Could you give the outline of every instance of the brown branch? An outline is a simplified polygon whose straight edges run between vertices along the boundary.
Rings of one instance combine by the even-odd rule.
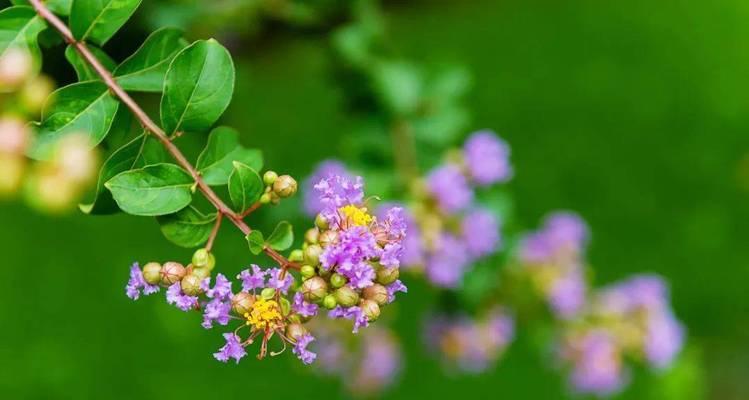
[[[212,248],[220,227],[223,215],[224,214],[218,213],[217,214],[216,221],[207,241],[206,246],[205,245],[206,250],[210,252]]]
[[[240,217],[245,218],[260,207],[263,204],[259,201],[258,201],[253,204],[246,210],[240,215],[242,216]]]
[[[168,136],[129,95],[116,81],[112,75],[101,63],[88,48],[85,43],[77,41],[66,24],[61,20],[44,5],[41,0],[29,0],[40,17],[46,21],[59,32],[65,41],[72,46],[97,73],[111,92],[122,102],[126,105],[145,129],[156,137],[180,166],[187,170],[197,184],[198,188],[217,210],[219,214],[227,217],[243,234],[247,235],[253,230],[231,208],[227,206],[215,192],[204,182],[199,173],[186,158],[182,152],[174,145]],[[286,268],[299,269],[298,265],[289,261],[284,257],[270,248],[265,250],[266,254],[275,260],[281,267]]]

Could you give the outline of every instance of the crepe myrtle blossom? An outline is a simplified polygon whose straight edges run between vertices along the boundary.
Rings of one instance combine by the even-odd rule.
[[[607,396],[615,394],[620,391],[629,379],[629,373],[623,363],[622,356],[622,350],[615,338],[606,330],[593,329],[580,332],[576,332],[565,339],[560,350],[561,358],[571,365],[569,380],[570,386],[575,392],[583,394],[593,394],[601,396]]]
[[[350,174],[343,163],[334,159],[329,159],[319,163],[313,172],[302,184],[304,210],[308,216],[313,217],[323,210],[324,206],[320,199],[314,186],[323,179],[326,179],[336,175],[344,177],[348,179],[352,179],[352,174]]]
[[[452,370],[464,373],[479,373],[491,368],[501,356],[514,337],[514,320],[503,307],[495,307],[479,318],[473,318],[466,315],[453,316],[445,315],[438,315],[430,317],[425,324],[426,341],[431,348],[439,353],[446,368]]]

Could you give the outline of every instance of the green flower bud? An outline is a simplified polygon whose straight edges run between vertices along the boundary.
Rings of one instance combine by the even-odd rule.
[[[280,199],[281,199],[275,192],[271,192],[269,193],[271,200],[271,204],[276,205],[280,203]]]
[[[308,230],[307,230],[304,237],[306,243],[312,244],[316,244],[318,241],[320,234],[319,230],[316,228],[312,228]]]
[[[184,277],[181,281],[181,287],[184,294],[191,296],[195,296],[199,294],[201,290],[200,285],[202,279],[194,274],[189,274]]]
[[[161,284],[166,286],[170,286],[180,281],[186,274],[186,270],[183,265],[176,262],[167,262],[163,264],[161,271]]]
[[[281,175],[274,181],[273,186],[273,192],[281,198],[287,198],[292,196],[296,193],[297,189],[297,183],[295,179],[288,175]]]
[[[263,178],[263,182],[268,186],[272,186],[278,177],[277,173],[273,171],[269,170],[264,173]]]
[[[145,281],[150,284],[155,285],[159,283],[161,278],[161,271],[162,267],[161,264],[154,262],[148,262],[143,268],[143,276]]]
[[[349,307],[356,305],[359,300],[359,296],[357,292],[353,289],[348,286],[344,286],[339,288],[334,292],[335,299],[340,306]]]
[[[363,289],[362,294],[365,299],[374,301],[376,303],[381,306],[387,304],[388,300],[388,292],[384,285],[377,284],[373,285]]]
[[[206,249],[202,248],[197,250],[194,254],[192,258],[192,264],[197,268],[205,268],[210,271],[215,267],[215,256]]]
[[[271,195],[268,193],[264,193],[260,198],[260,200],[259,200],[261,204],[269,204],[271,201]]]
[[[296,341],[303,337],[304,335],[308,333],[307,329],[303,325],[299,323],[294,323],[288,325],[286,329],[286,336],[292,340]]]
[[[191,265],[189,266],[188,267],[189,273],[199,277],[199,278],[204,279],[210,276],[211,275],[211,271],[206,268],[195,268],[195,267]]]
[[[333,287],[335,288],[339,288],[343,286],[347,283],[347,279],[342,275],[337,273],[334,273],[330,278],[330,282]]]
[[[325,217],[324,217],[320,214],[318,214],[315,219],[315,226],[322,230],[326,230],[329,228],[329,224]]]
[[[327,295],[323,300],[322,305],[327,309],[331,310],[335,308],[338,304],[334,296],[332,295]]]
[[[318,239],[318,242],[321,246],[326,247],[336,241],[338,237],[338,233],[336,231],[328,230],[327,231],[323,231],[320,235]]]
[[[380,309],[379,305],[375,302],[371,300],[365,300],[367,299],[361,301],[359,305],[362,311],[367,318],[370,322],[375,321],[380,315]]]
[[[276,292],[276,289],[270,288],[264,288],[261,292],[261,297],[266,300],[270,300],[271,299],[275,296]]]
[[[383,268],[378,269],[376,274],[377,278],[376,277],[377,282],[384,285],[388,285],[396,281],[399,277],[399,268],[395,267],[391,268]]]
[[[313,277],[303,282],[301,287],[301,291],[304,296],[305,300],[312,302],[318,302],[322,300],[327,294],[328,286],[325,280],[319,277]]]
[[[289,257],[289,261],[294,262],[299,262],[303,261],[304,258],[304,254],[302,250],[297,249],[290,251]]]
[[[291,305],[288,299],[282,297],[281,299],[280,297],[280,304],[282,315],[287,315],[289,314],[291,309]]]
[[[300,272],[303,278],[307,279],[312,277],[316,275],[316,273],[315,268],[309,265],[304,265],[300,268]]]
[[[322,254],[323,250],[321,246],[317,245],[310,245],[304,250],[303,254],[305,263],[315,266],[319,265],[319,259]]]
[[[244,316],[245,313],[249,313],[255,301],[255,296],[251,294],[244,292],[239,292],[232,297],[232,309],[234,313],[240,316]]]

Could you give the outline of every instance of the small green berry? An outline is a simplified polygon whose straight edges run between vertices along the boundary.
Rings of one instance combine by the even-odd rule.
[[[194,267],[199,268],[204,268],[210,271],[214,268],[216,263],[215,256],[206,249],[202,248],[197,250],[194,254],[192,258],[192,263]]]
[[[278,177],[277,173],[273,171],[270,170],[265,172],[263,176],[263,180],[266,186],[270,186],[274,184],[274,183]]]
[[[303,261],[304,257],[304,255],[303,251],[299,249],[295,249],[290,252],[289,257],[289,261],[294,262],[299,262]]]
[[[316,244],[318,241],[320,234],[319,230],[316,228],[311,228],[305,232],[305,234],[304,238],[306,243],[312,244]]]
[[[310,245],[304,250],[303,254],[305,263],[316,266],[320,263],[319,259],[322,254],[323,250],[321,246],[314,244],[316,245]]]
[[[305,300],[312,302],[318,302],[322,300],[328,294],[327,292],[328,286],[324,279],[317,277],[313,277],[302,282],[301,291],[304,296]]]
[[[276,290],[272,288],[264,288],[261,292],[261,297],[266,300],[270,300],[271,299],[275,296],[276,292]]]
[[[148,262],[143,268],[143,275],[146,282],[152,285],[155,285],[159,283],[161,278],[161,271],[162,267],[161,264],[154,262]]]
[[[371,300],[365,300],[367,299],[361,301],[359,305],[362,311],[367,318],[370,322],[375,321],[380,315],[380,309],[379,305],[375,302]]]
[[[253,305],[255,301],[255,296],[246,292],[239,292],[232,297],[232,309],[237,315],[242,316],[246,313],[250,312]]]
[[[384,285],[376,284],[372,285],[363,289],[362,294],[365,299],[374,301],[381,306],[387,304],[388,300],[388,292]]]
[[[382,268],[378,269],[376,274],[377,278],[377,282],[383,285],[388,285],[396,281],[399,277],[399,270],[397,267],[387,268]]]
[[[337,303],[345,307],[349,307],[353,306],[357,304],[359,300],[359,296],[357,292],[348,286],[344,286],[337,289],[334,293],[335,299]]]
[[[200,284],[202,280],[201,278],[193,274],[189,274],[184,277],[181,281],[181,286],[183,293],[189,296],[195,296],[199,294],[201,289],[200,288]]]
[[[300,268],[300,272],[303,278],[307,279],[312,277],[316,275],[316,272],[314,267],[309,265],[304,265]]]
[[[337,302],[334,296],[332,295],[327,295],[323,300],[323,306],[327,309],[331,310],[335,308],[337,306]]]
[[[339,288],[343,286],[347,283],[347,279],[342,275],[337,273],[334,273],[330,278],[330,282],[333,287],[335,288]]]
[[[260,203],[266,205],[264,204],[269,204],[271,201],[271,195],[268,193],[264,193],[260,198]]]
[[[315,219],[315,225],[321,230],[326,230],[329,228],[329,224],[326,218],[321,215],[323,214],[318,214]]]

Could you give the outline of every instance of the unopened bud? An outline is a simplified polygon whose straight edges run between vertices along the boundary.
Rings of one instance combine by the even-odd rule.
[[[318,214],[315,219],[315,226],[322,230],[325,230],[329,228],[329,223],[325,217],[321,214]]]
[[[291,309],[291,305],[288,299],[282,297],[281,299],[280,297],[280,306],[282,314],[283,315],[287,315],[289,314]]]
[[[33,60],[31,54],[27,51],[17,48],[11,48],[6,50],[4,54],[0,58],[0,89],[12,89],[17,87],[23,83],[32,74],[33,66]]]
[[[0,118],[0,153],[3,153],[22,156],[26,150],[27,147],[30,140],[30,133],[23,120],[19,118],[11,116],[7,116]]]
[[[270,186],[274,184],[274,183],[278,177],[277,173],[271,170],[265,172],[263,176],[263,180],[266,186]]]
[[[289,257],[289,261],[294,262],[299,262],[303,261],[304,257],[304,255],[303,251],[299,249],[295,249],[290,252]]]
[[[307,329],[303,325],[299,323],[294,323],[287,326],[286,331],[286,336],[291,339],[295,341],[301,339],[304,335],[308,333]]]
[[[244,316],[245,313],[249,313],[255,301],[255,296],[246,292],[239,292],[232,297],[232,309],[234,313],[240,316]]]
[[[281,199],[275,192],[271,192],[269,193],[271,201],[270,199],[271,204],[275,205],[279,205]]]
[[[196,275],[190,274],[184,277],[181,281],[181,286],[183,293],[189,296],[195,296],[199,294],[201,290],[200,286],[202,279]]]
[[[334,273],[330,278],[330,282],[333,288],[339,288],[343,286],[347,283],[347,279],[342,275],[337,273]]]
[[[63,175],[76,184],[84,184],[90,181],[95,177],[97,170],[98,158],[96,152],[92,148],[91,143],[87,136],[80,134],[74,134],[66,137],[60,141],[56,150],[54,162],[59,168]]]
[[[266,205],[264,204],[269,204],[271,201],[271,197],[269,193],[264,193],[260,198],[260,203]]]
[[[396,281],[399,277],[399,268],[395,267],[387,268],[383,267],[383,268],[378,269],[376,274],[377,278],[377,282],[384,285],[388,285]]]
[[[270,300],[271,299],[275,296],[276,292],[276,289],[270,288],[264,288],[261,292],[261,297],[266,300]]]
[[[345,307],[350,307],[356,305],[359,300],[359,296],[357,292],[353,289],[348,286],[344,286],[337,289],[334,293],[335,299],[337,303]]]
[[[380,309],[379,305],[375,302],[371,300],[365,300],[367,299],[361,301],[359,305],[362,311],[367,318],[370,322],[375,321],[380,315]]]
[[[205,279],[211,275],[211,271],[206,268],[195,268],[194,266],[190,265],[188,267],[188,272],[201,278],[201,279]]]
[[[192,258],[192,264],[197,268],[204,268],[211,272],[215,266],[215,256],[206,249],[202,248],[197,250],[194,254]]]
[[[161,271],[161,282],[163,285],[170,286],[180,281],[186,274],[186,270],[183,265],[176,262],[171,262],[171,261],[163,264]]]
[[[379,305],[383,305],[387,304],[388,300],[388,292],[384,285],[377,284],[372,285],[363,289],[362,294],[365,299],[373,301]]]
[[[312,244],[316,244],[318,241],[320,234],[319,230],[316,228],[311,228],[305,232],[305,234],[304,238],[306,243]]]
[[[331,244],[336,242],[337,238],[338,238],[338,234],[336,231],[330,230],[326,230],[321,233],[318,241],[321,246],[326,247]]]
[[[38,75],[26,83],[22,89],[20,96],[20,100],[27,111],[33,114],[39,114],[46,100],[54,90],[55,86],[54,82],[48,77],[44,75]]]
[[[338,305],[334,295],[327,295],[323,300],[323,306],[327,309],[331,310],[335,308]]]
[[[309,245],[304,251],[304,262],[310,265],[314,266],[318,265],[320,261],[320,257],[323,251],[322,247],[318,245]]]
[[[297,189],[297,183],[295,179],[288,175],[282,175],[277,177],[273,184],[273,192],[282,198],[287,198],[292,196],[296,193]]]
[[[145,281],[150,284],[155,285],[159,283],[161,279],[161,271],[162,267],[161,264],[154,262],[149,262],[144,266],[142,271],[143,275]]]
[[[301,291],[304,296],[305,300],[312,302],[318,302],[322,300],[327,294],[328,286],[324,279],[320,277],[313,277],[302,282]]]
[[[316,273],[315,268],[309,265],[304,265],[300,268],[300,272],[303,278],[307,279],[312,277],[316,275]]]

